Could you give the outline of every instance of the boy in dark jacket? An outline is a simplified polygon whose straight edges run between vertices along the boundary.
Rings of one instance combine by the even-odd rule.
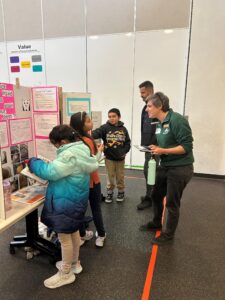
[[[104,144],[105,163],[107,172],[107,196],[105,202],[107,203],[111,203],[113,199],[113,191],[115,187],[115,177],[116,179],[116,183],[118,190],[117,201],[121,203],[124,199],[124,187],[125,189],[124,180],[124,171],[125,159],[126,153],[128,153],[130,149],[130,145],[131,141],[127,129],[123,125],[125,124],[120,121],[121,115],[119,109],[115,108],[111,108],[108,113],[108,122],[92,132],[92,136],[95,140],[100,138],[103,140]]]

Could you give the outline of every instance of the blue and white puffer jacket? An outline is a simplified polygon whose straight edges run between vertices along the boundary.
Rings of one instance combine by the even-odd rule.
[[[82,142],[74,142],[61,146],[57,151],[57,157],[54,161],[47,163],[40,159],[32,158],[29,162],[29,167],[31,172],[44,179],[49,181],[48,187],[46,193],[46,198],[41,217],[41,221],[52,230],[58,233],[72,233],[78,230],[81,222],[82,222],[87,208],[89,193],[90,174],[98,168],[98,163],[95,157],[90,156],[90,149]]]

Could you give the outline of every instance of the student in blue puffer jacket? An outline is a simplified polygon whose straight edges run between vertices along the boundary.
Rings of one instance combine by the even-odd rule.
[[[44,205],[41,217],[41,221],[52,230],[57,233],[61,244],[62,252],[62,261],[55,264],[59,270],[57,274],[44,281],[44,285],[49,288],[56,288],[75,281],[75,274],[81,273],[82,269],[79,260],[79,255],[80,241],[79,228],[83,221],[85,212],[87,208],[89,193],[90,178],[89,174],[98,169],[98,163],[95,157],[91,156],[89,147],[80,139],[76,131],[67,125],[60,125],[53,128],[49,135],[50,142],[57,148],[57,158],[51,162],[47,163],[40,159],[34,158],[30,159],[28,164],[31,172],[44,179],[49,181]]]

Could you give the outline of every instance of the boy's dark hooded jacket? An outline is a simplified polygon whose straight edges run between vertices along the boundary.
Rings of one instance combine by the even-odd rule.
[[[122,161],[125,157],[126,153],[129,152],[131,146],[130,145],[131,141],[127,130],[123,125],[125,124],[123,122],[119,121],[117,125],[113,125],[108,122],[95,130],[92,133],[92,137],[95,139],[102,139],[104,143],[104,153],[106,158],[110,160],[117,161]]]

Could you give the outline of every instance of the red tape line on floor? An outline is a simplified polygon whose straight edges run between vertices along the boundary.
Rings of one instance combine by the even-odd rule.
[[[155,267],[156,259],[157,259],[158,247],[157,245],[153,245],[149,264],[146,277],[145,283],[141,300],[149,300],[150,298],[150,294],[153,276]],[[166,198],[164,198],[164,208],[162,218],[162,223],[163,225],[165,209],[166,205]],[[144,179],[146,178],[142,178],[133,176],[125,176],[126,178],[135,179]],[[157,231],[155,237],[157,237],[160,235],[160,231]],[[107,175],[103,173],[102,173],[99,175]]]
[[[149,300],[150,295],[150,291],[153,277],[155,266],[157,255],[158,250],[158,246],[153,244],[152,251],[148,268],[146,279],[144,287],[142,296],[142,300]],[[160,231],[157,231],[155,236],[157,237],[160,235]]]
[[[142,296],[141,300],[149,300],[150,298],[150,294],[152,282],[154,272],[157,256],[158,251],[158,247],[157,245],[153,245],[149,264],[147,272],[147,274],[144,287]],[[162,222],[163,224],[165,210],[166,202],[166,197],[164,200],[164,208],[162,218]],[[155,237],[157,237],[160,235],[160,231],[157,231]]]

